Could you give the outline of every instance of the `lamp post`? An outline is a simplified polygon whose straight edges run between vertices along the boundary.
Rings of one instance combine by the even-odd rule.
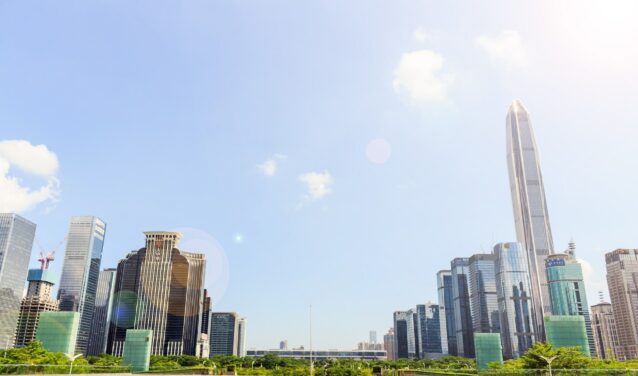
[[[559,356],[548,357],[544,357],[546,356],[539,355],[539,357],[543,359],[548,365],[549,371],[549,376],[552,376],[552,372],[551,363]]]
[[[7,352],[9,343],[11,337],[10,335],[6,335],[6,340],[4,350],[4,358],[8,357],[7,356]]]
[[[69,374],[73,374],[72,373],[74,362],[75,360],[81,356],[82,356],[82,354],[78,354],[72,355],[74,354],[65,353],[65,355],[69,361],[71,361],[70,369]]]

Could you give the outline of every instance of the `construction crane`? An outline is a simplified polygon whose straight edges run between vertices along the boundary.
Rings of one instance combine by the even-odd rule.
[[[41,269],[44,270],[48,269],[50,262],[54,260],[55,252],[64,244],[68,237],[63,238],[54,248],[47,253],[46,251],[36,239],[36,242],[41,251],[40,256],[37,260],[41,265]]]

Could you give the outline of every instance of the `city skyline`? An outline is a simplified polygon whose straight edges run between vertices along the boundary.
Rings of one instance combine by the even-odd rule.
[[[637,163],[629,141],[638,136],[631,100],[638,53],[627,39],[636,29],[626,5],[603,8],[588,2],[578,7],[562,1],[547,13],[548,2],[536,8],[491,2],[473,15],[457,15],[461,3],[367,7],[297,4],[289,11],[283,2],[265,5],[189,3],[129,5],[124,13],[109,5],[67,4],[63,13],[47,1],[37,6],[28,1],[0,4],[0,42],[7,46],[0,54],[0,83],[10,94],[0,94],[0,172],[1,212],[17,212],[37,225],[36,241],[47,249],[65,237],[71,215],[96,215],[109,224],[100,269],[112,268],[144,239],[139,234],[150,229],[184,230],[184,249],[204,252],[210,262],[205,279],[214,311],[238,311],[249,320],[247,348],[272,348],[284,337],[293,346],[308,345],[307,308],[313,304],[316,348],[353,348],[370,329],[384,334],[392,324],[388,313],[437,300],[436,271],[449,269],[450,258],[489,252],[496,243],[516,241],[506,165],[503,120],[513,99],[521,99],[532,116],[536,138],[542,154],[544,182],[556,250],[563,249],[572,237],[579,245],[589,302],[596,302],[598,290],[606,291],[604,254],[617,248],[636,248],[634,212],[638,206],[632,190]],[[10,177],[42,194],[19,198],[11,209],[4,198],[11,192]],[[410,71],[410,61],[420,66],[432,61],[433,71]],[[61,249],[51,270],[60,276],[64,254]],[[414,274],[428,276],[422,288],[414,289]],[[37,245],[31,253],[31,267],[37,267]],[[33,29],[17,20],[33,18]],[[617,26],[602,34],[600,24]],[[36,164],[20,155],[38,156]],[[395,271],[388,284],[387,270]]]

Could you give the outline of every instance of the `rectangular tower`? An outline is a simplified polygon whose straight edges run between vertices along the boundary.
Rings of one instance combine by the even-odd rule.
[[[506,130],[507,158],[510,186],[517,239],[523,246],[526,251],[532,285],[533,308],[532,312],[535,332],[541,341],[544,337],[543,322],[543,316],[551,314],[550,298],[544,268],[544,262],[546,257],[554,252],[554,248],[538,151],[529,114],[520,101],[516,100],[510,106],[506,120]]]
[[[453,300],[454,318],[456,334],[456,341],[458,356],[473,358],[474,356],[473,332],[472,319],[470,308],[469,291],[469,258],[456,258],[451,261],[452,288]]]
[[[99,218],[92,216],[75,216],[71,218],[58,295],[61,311],[79,312],[80,317],[77,341],[75,349],[78,353],[86,354],[87,350],[95,306],[95,300],[106,228],[106,224]]]
[[[218,355],[229,356],[233,355],[238,356],[239,342],[239,328],[240,316],[235,312],[212,312],[211,317],[210,354],[210,358]]]
[[[619,344],[618,352],[616,355],[619,360],[635,359],[638,358],[638,249],[618,249],[605,255],[607,271],[607,280],[614,317],[617,329]]]
[[[417,333],[418,337],[417,341],[419,346],[419,358],[428,358],[439,357],[447,353],[447,341],[444,340],[445,332],[442,333],[441,318],[443,317],[438,305],[430,302],[423,305],[417,305],[416,309],[417,319]]]
[[[16,331],[15,342],[15,347],[23,347],[35,340],[36,333],[39,323],[41,313],[49,311],[58,311],[58,301],[53,299],[51,295],[55,278],[52,272],[47,269],[30,269],[27,279],[29,284],[26,297],[23,299],[20,308],[20,313]]]
[[[112,301],[116,278],[116,269],[111,268],[101,271],[99,275],[95,303],[95,310],[93,318],[89,343],[86,355],[95,356],[106,353],[106,349],[109,326],[111,319],[111,313]]]
[[[28,269],[36,228],[35,224],[16,214],[3,212],[0,216],[0,341],[7,341],[9,345],[13,344],[25,282],[27,278]]]
[[[616,359],[619,345],[617,330],[613,314],[612,305],[609,303],[601,302],[601,303],[591,306],[592,326],[596,351],[596,355],[602,359]]]
[[[469,258],[469,290],[470,310],[472,318],[472,328],[474,332],[487,333],[496,333],[500,332],[500,325],[498,311],[498,306],[495,275],[495,266],[496,256],[493,254],[475,254]]]
[[[418,357],[418,351],[419,353],[417,338],[416,315],[414,310],[412,309],[405,311],[396,311],[393,316],[394,322],[395,344],[395,349],[396,359],[414,359]]]
[[[452,281],[452,276],[450,270],[440,270],[437,274],[438,304],[441,314],[441,323],[442,327],[441,331],[442,335],[442,342],[445,337],[447,343],[448,353],[450,355],[457,356],[456,339],[453,304]]]

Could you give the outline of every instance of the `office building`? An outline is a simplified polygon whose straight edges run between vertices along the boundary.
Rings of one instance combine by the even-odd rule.
[[[247,350],[247,357],[262,357],[269,354],[275,355],[282,358],[291,358],[308,360],[312,359],[314,361],[331,359],[336,360],[341,359],[364,360],[386,360],[387,356],[386,352],[382,350],[311,350],[298,349],[294,350],[281,350],[272,349],[268,350]]]
[[[238,323],[238,334],[237,349],[237,353],[239,357],[244,357],[246,354],[245,346],[246,328],[247,323],[245,318],[241,318]]]
[[[418,357],[419,351],[417,339],[416,316],[415,311],[412,309],[405,311],[397,311],[393,314],[395,341],[395,349],[396,359],[414,359]]]
[[[152,345],[154,339],[153,330],[142,330],[128,329],[126,333],[122,359],[122,364],[129,367],[132,372],[146,372],[149,370]]]
[[[375,345],[373,344],[377,344],[377,335],[376,331],[370,331],[369,334],[369,343]]]
[[[286,340],[281,340],[279,344],[279,350],[288,350],[288,341]]]
[[[618,339],[618,335],[614,318],[612,307],[610,303],[602,302],[591,307],[592,330],[594,335],[594,340],[596,352],[596,356],[602,359],[616,359],[619,344]]]
[[[71,217],[58,295],[61,311],[79,312],[80,318],[76,348],[77,353],[87,353],[89,339],[95,306],[95,300],[106,228],[106,224],[101,219],[91,216],[75,216]]]
[[[539,340],[543,340],[544,332],[543,327],[543,316],[551,314],[550,297],[546,279],[545,266],[545,258],[554,252],[553,242],[537,145],[535,139],[529,114],[520,101],[516,100],[510,106],[506,120],[506,131],[507,157],[510,187],[511,192],[517,239],[526,250],[532,287],[531,291],[533,305],[532,314],[535,332]]]
[[[23,297],[25,281],[27,277],[29,264],[36,228],[35,224],[16,214],[10,213],[0,213],[0,341],[6,341],[9,345],[13,344],[20,310],[21,301]]]
[[[111,268],[101,271],[99,275],[95,301],[95,307],[89,342],[86,355],[95,356],[106,353],[106,349],[109,326],[111,320],[112,304],[116,278],[116,269]]]
[[[202,313],[202,317],[201,324],[200,333],[205,333],[208,339],[210,332],[210,317],[212,309],[212,303],[211,298],[208,294],[207,288],[203,290]]]
[[[474,343],[476,355],[476,361],[478,372],[490,369],[489,363],[495,362],[499,363],[503,363],[503,353],[501,343],[501,336],[497,333],[474,333]]]
[[[45,311],[40,313],[39,324],[36,333],[36,340],[41,342],[44,349],[51,352],[60,352],[66,354],[72,354],[76,353],[76,342],[80,321],[80,312],[75,312]]]
[[[589,346],[584,317],[579,315],[567,316],[561,316],[553,315],[545,317],[545,326],[547,341],[555,347],[577,347],[584,355],[590,356]]]
[[[240,328],[240,321],[241,319],[238,313],[234,312],[211,312],[210,354],[211,357],[219,355],[226,356],[230,356],[232,355],[239,356]]]
[[[37,330],[40,318],[40,313],[50,311],[58,311],[58,301],[52,298],[52,291],[55,281],[55,277],[52,272],[48,269],[48,264],[41,256],[42,264],[42,268],[36,269],[30,269],[27,277],[28,285],[27,296],[22,300],[15,338],[15,347],[23,347],[35,340]]]
[[[474,358],[474,348],[472,318],[470,308],[468,278],[469,280],[469,258],[456,258],[451,261],[452,291],[453,301],[454,319],[456,334],[456,343],[458,356]]]
[[[500,332],[500,327],[496,287],[495,266],[496,256],[493,254],[475,254],[469,258],[469,293],[470,309],[472,320],[472,327],[474,332],[491,333],[496,333]]]
[[[416,305],[417,325],[417,340],[420,358],[435,358],[447,353],[447,342],[445,337],[441,331],[441,318],[443,314],[440,310],[438,305],[430,302],[423,305]]]
[[[494,253],[496,257],[496,282],[502,346],[504,358],[515,359],[523,355],[533,344],[535,340],[535,335],[531,317],[532,299],[530,291],[531,285],[526,253],[519,242],[498,243],[494,248]]]
[[[596,353],[586,292],[583,277],[582,268],[575,256],[575,244],[571,241],[569,250],[566,253],[549,255],[546,260],[546,266],[547,280],[550,292],[550,298],[553,315],[578,315],[583,316],[585,324],[588,340],[590,354]]]
[[[111,321],[107,346],[107,353],[117,356],[121,356],[127,329],[141,329],[153,331],[152,355],[197,355],[197,343],[200,333],[200,319],[203,295],[205,260],[204,254],[183,251],[177,248],[181,237],[180,232],[150,231],[145,233],[146,243],[144,248],[131,252],[118,263]]]
[[[452,278],[451,271],[447,270],[442,270],[437,273],[438,306],[441,313],[441,325],[442,341],[445,340],[447,342],[448,354],[455,356],[457,355],[456,340],[456,333],[454,319],[453,299]]]
[[[384,350],[386,351],[387,357],[388,360],[392,360],[396,359],[395,342],[394,328],[390,328],[383,338],[384,342]]]
[[[638,358],[638,249],[618,249],[605,255],[607,272],[607,280],[613,312],[617,330],[619,344],[618,351],[616,355],[619,360],[635,359]]]

